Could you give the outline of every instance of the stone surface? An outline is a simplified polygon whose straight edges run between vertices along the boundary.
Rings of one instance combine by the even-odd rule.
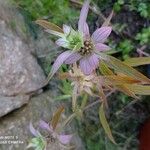
[[[23,144],[0,144],[0,148],[0,150],[25,150],[26,146],[27,146],[29,141],[32,137],[32,135],[29,130],[29,122],[32,121],[35,128],[38,128],[38,121],[41,119],[48,121],[51,119],[53,112],[62,104],[53,101],[52,96],[50,91],[46,91],[48,92],[43,93],[32,98],[31,99],[28,104],[23,107],[0,119],[0,139],[0,143],[3,141],[1,138],[5,136],[17,136],[18,138],[18,140],[23,141]],[[82,146],[80,138],[75,134],[73,139],[72,142],[75,146],[75,150],[84,150],[84,147]],[[70,125],[66,126],[65,131],[66,129],[66,133],[75,133],[75,132],[76,128],[74,123],[73,123]],[[57,144],[53,143],[51,143],[50,147],[52,148],[48,149],[46,150],[62,150],[64,149]],[[65,112],[62,116],[63,120],[66,118],[66,114]],[[66,104],[65,108],[67,109],[68,106]]]
[[[19,96],[10,97],[6,97],[0,96],[0,116],[3,116],[15,109],[19,108],[23,105],[27,104],[29,99],[29,96],[27,95],[17,95]]]
[[[5,115],[10,112],[20,107],[25,104],[29,100],[29,96],[21,94],[40,89],[38,88],[42,86],[45,79],[45,75],[44,75],[43,71],[37,62],[36,58],[31,54],[34,50],[35,46],[32,46],[32,50],[30,45],[34,45],[33,41],[30,41],[30,37],[29,36],[25,31],[25,23],[22,16],[18,12],[16,8],[11,5],[10,6],[10,2],[6,0],[7,1],[0,0],[0,117]],[[17,24],[13,25],[15,21]]]
[[[31,55],[30,50],[27,44],[23,41],[16,35],[8,29],[6,24],[4,20],[0,20],[0,84],[0,95],[4,95],[9,96],[16,94],[23,93],[35,90],[42,86],[43,82],[45,78],[43,72],[40,67],[37,63],[37,60]]]

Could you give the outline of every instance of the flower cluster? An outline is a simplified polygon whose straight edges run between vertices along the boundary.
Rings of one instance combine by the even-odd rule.
[[[39,125],[40,129],[44,130],[46,134],[44,135],[39,132],[39,131],[34,128],[31,122],[30,123],[29,127],[30,131],[34,137],[35,138],[32,138],[28,146],[27,147],[27,148],[31,148],[32,147],[36,149],[37,150],[47,150],[47,147],[53,143],[57,143],[61,146],[65,147],[66,144],[67,146],[70,142],[73,136],[72,134],[66,134],[58,133],[57,129],[56,128],[59,119],[62,111],[63,109],[60,107],[56,112],[52,119],[52,120],[55,119],[54,123],[56,124],[50,123],[48,123],[42,120],[39,121]]]

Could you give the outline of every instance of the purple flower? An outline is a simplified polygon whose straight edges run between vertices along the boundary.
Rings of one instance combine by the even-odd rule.
[[[42,150],[46,150],[46,147],[47,143],[45,138],[41,135],[39,131],[34,128],[31,122],[30,121],[29,129],[32,134],[32,135],[35,137],[31,139],[27,147],[26,148],[28,149],[32,147],[33,148]]]
[[[40,124],[39,124],[41,128],[47,130],[54,139],[58,139],[58,140],[60,143],[65,145],[70,143],[72,137],[71,133],[70,135],[63,134],[59,134],[54,131],[52,126],[44,121],[42,120],[40,120]]]
[[[112,30],[112,28],[107,26],[108,27],[104,27],[98,28],[90,37],[89,29],[88,24],[87,26],[86,20],[89,8],[89,1],[86,1],[83,6],[81,10],[80,16],[78,24],[78,31],[82,37],[83,41],[82,46],[81,46],[77,49],[71,51],[71,50],[66,51],[59,55],[54,64],[52,67],[51,74],[50,72],[50,76],[51,78],[63,63],[68,64],[72,64],[78,61],[79,61],[79,65],[82,71],[85,75],[89,75],[98,67],[99,63],[99,56],[96,54],[110,49],[110,47],[104,44],[103,44],[106,40],[107,38],[110,34]],[[65,46],[65,44],[68,44],[62,39],[61,39],[57,41],[57,44],[60,46]],[[68,33],[69,33],[70,29],[68,28],[70,27],[64,26],[64,31]]]
[[[32,123],[30,121],[29,128],[29,129],[32,134],[32,135],[36,137],[41,136],[40,132],[34,128]]]

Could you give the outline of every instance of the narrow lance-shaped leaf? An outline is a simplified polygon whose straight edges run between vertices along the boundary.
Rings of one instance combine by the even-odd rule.
[[[110,56],[97,52],[96,52],[99,56],[109,67],[113,69],[118,73],[122,73],[126,75],[136,79],[140,81],[147,82],[145,83],[150,83],[150,79],[149,79],[141,73],[130,66],[129,66],[123,62],[118,59],[114,58],[115,57]]]
[[[75,112],[77,104],[77,94],[78,86],[79,85],[75,84],[72,95],[72,108],[73,112]]]
[[[86,106],[88,98],[88,94],[86,93],[84,93],[82,100],[81,107],[80,108],[81,110]]]
[[[61,114],[64,110],[64,107],[62,106],[58,108],[58,109],[53,116],[51,123],[51,124],[53,128],[54,131],[56,127],[60,118]]]
[[[118,90],[126,94],[127,95],[137,99],[138,98],[132,90],[128,88],[128,86],[129,84],[128,85],[125,81],[121,80],[123,81],[122,83],[120,79],[120,81],[117,80],[117,76],[116,75],[116,79],[113,80],[112,78],[111,80],[109,79],[105,76],[104,77],[104,81],[106,85],[111,86],[112,86]]]
[[[135,84],[131,85],[128,85],[128,88],[136,94],[139,95],[150,95],[150,85],[142,85]]]
[[[105,75],[114,75],[114,74],[107,66],[103,61],[101,61],[100,66],[99,68],[102,74]]]
[[[129,84],[140,83],[140,81],[127,76],[115,75],[107,75],[109,76],[104,76],[104,79],[110,82],[114,82],[115,86],[116,85],[120,84],[119,85],[125,84]]]
[[[61,95],[63,96],[58,96],[53,100],[59,100],[57,101],[63,100],[67,100],[72,97],[70,96],[72,95]]]
[[[116,85],[116,88],[120,91],[129,96],[134,97],[132,98],[138,99],[138,98],[135,94],[128,86],[128,84],[125,84],[121,85]]]
[[[113,86],[122,92],[134,98],[137,98],[133,91],[130,90],[126,85],[122,83],[122,79],[120,82],[117,80],[118,78],[107,66],[103,61],[101,61],[100,66],[100,70],[103,75],[105,75],[104,78],[105,84],[109,86]],[[116,80],[114,80],[114,79],[110,81],[107,77],[111,76],[109,77],[114,76],[115,76]],[[128,75],[127,77],[129,78]],[[124,83],[126,83],[125,81]]]
[[[106,19],[104,23],[103,22],[102,27],[105,26],[109,26],[109,25],[114,13],[113,10],[112,10],[110,14]]]
[[[52,30],[57,32],[64,33],[62,29],[56,25],[52,23],[45,20],[39,20],[35,21],[35,23],[40,25],[46,29]]]
[[[105,132],[111,141],[115,144],[116,144],[116,143],[112,135],[112,133],[106,118],[105,115],[104,108],[104,104],[102,103],[100,107],[99,114],[100,119],[103,129],[104,127]]]
[[[150,64],[150,57],[138,57],[136,58],[130,58],[125,60],[124,63],[130,66],[136,67],[137,66]]]
[[[100,66],[100,70],[103,75],[104,75],[103,79],[105,84],[108,86],[112,86],[119,90],[120,91],[134,98],[137,98],[133,91],[132,91],[125,85],[117,80],[118,79],[116,75],[111,71],[103,61],[101,61]],[[116,80],[109,80],[109,78],[107,78],[112,76],[116,76]]]
[[[98,85],[97,86],[99,91],[99,95],[105,105],[106,108],[108,108],[108,105],[106,97],[103,90],[102,86],[100,84]]]
[[[45,31],[49,33],[57,36],[62,37],[64,36],[64,33],[62,29],[56,25],[52,23],[45,20],[38,20],[34,22],[45,28]]]

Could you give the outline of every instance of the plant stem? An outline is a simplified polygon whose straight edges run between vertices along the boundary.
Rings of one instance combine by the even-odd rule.
[[[99,99],[98,100],[86,106],[83,111],[84,111],[97,104],[103,101]],[[114,93],[115,90],[113,90],[109,92],[106,96],[107,97],[111,95],[113,93]]]

